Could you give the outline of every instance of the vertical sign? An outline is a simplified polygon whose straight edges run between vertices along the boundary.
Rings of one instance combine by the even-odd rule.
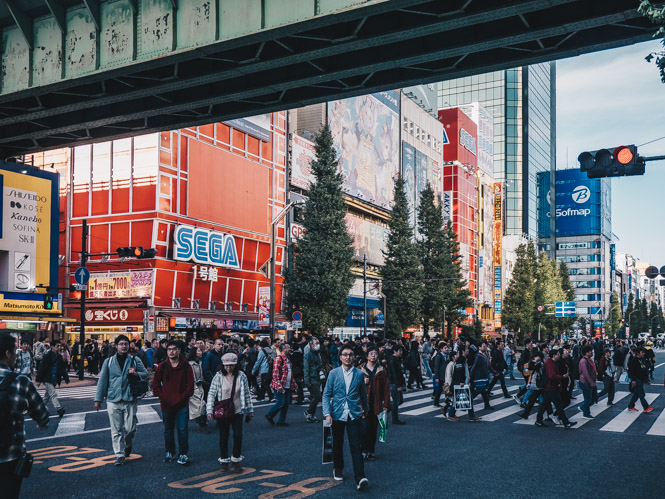
[[[616,247],[615,243],[610,243],[610,260],[611,272],[610,291],[614,293],[616,274]]]
[[[494,243],[494,256],[493,260],[494,268],[494,310],[495,328],[501,328],[502,300],[502,185],[499,181],[494,184],[494,231],[493,235]]]

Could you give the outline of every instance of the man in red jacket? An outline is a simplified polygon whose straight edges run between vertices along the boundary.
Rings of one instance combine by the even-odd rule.
[[[550,352],[549,357],[545,363],[545,375],[547,381],[544,387],[543,398],[543,402],[539,408],[535,425],[541,427],[546,426],[543,421],[543,416],[547,408],[553,405],[558,416],[563,423],[565,428],[570,428],[576,424],[576,422],[570,422],[566,416],[559,392],[562,386],[562,382],[568,378],[568,373],[563,376],[559,373],[557,364],[561,356],[561,350],[557,348],[553,348]]]
[[[193,395],[195,384],[193,370],[182,354],[184,347],[182,341],[170,340],[167,345],[167,359],[158,366],[153,379],[152,388],[153,394],[159,398],[163,416],[163,421],[165,428],[165,437],[166,455],[163,462],[170,462],[175,460],[176,445],[173,431],[177,429],[179,454],[177,460],[178,464],[185,465],[189,463],[188,452],[188,437],[189,399]]]

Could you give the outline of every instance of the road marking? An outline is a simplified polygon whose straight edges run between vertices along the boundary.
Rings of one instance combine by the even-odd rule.
[[[665,410],[663,410],[650,429],[647,433],[649,435],[665,436]]]
[[[482,415],[483,421],[493,422],[516,413],[522,410],[522,409],[519,405],[515,404],[515,405],[500,410],[498,411],[492,412]]]
[[[85,411],[74,413],[70,413],[73,414],[87,414],[98,413],[103,412],[101,413],[107,412],[103,409],[98,410]],[[159,405],[159,403],[154,403],[152,404],[147,404],[139,405],[138,407],[152,406]],[[32,418],[26,417],[24,420],[25,422],[32,421],[34,420]],[[58,418],[60,417],[56,414],[57,415],[50,415],[49,417],[50,419],[54,418]]]
[[[481,401],[473,405],[474,412],[479,412],[484,410],[484,401]],[[513,399],[503,399],[494,401],[494,407],[496,407],[512,401],[514,403]],[[437,415],[436,418],[443,418],[448,416],[441,415]],[[465,410],[459,410],[456,412],[464,412],[469,413]],[[486,414],[493,414],[493,411],[488,411]],[[482,417],[485,418],[485,413]]]
[[[665,365],[665,363],[662,363],[657,365],[653,368],[655,369],[660,367],[664,365]]]
[[[622,432],[626,431],[629,427],[642,413],[642,411],[630,411],[626,409],[621,412],[621,413],[600,429],[601,431]],[[659,395],[652,393],[648,393],[646,396],[647,403],[651,405]]]
[[[139,424],[146,424],[158,422],[162,421],[162,416],[154,410],[152,406],[142,405],[137,408],[136,416]]]
[[[54,436],[59,437],[83,432],[85,427],[85,414],[76,413],[74,414],[65,415],[61,420],[57,428],[56,432]]]
[[[590,407],[590,411],[591,415],[595,417],[614,406],[610,406],[606,404],[607,397],[602,399],[603,404],[595,404]],[[581,411],[577,413],[572,417],[568,419],[571,421],[576,421],[577,425],[572,428],[576,429],[579,428],[587,423],[592,420],[583,419]],[[622,392],[615,392],[614,402],[615,404],[623,399],[631,393],[622,391]]]
[[[519,420],[514,422],[514,424],[529,425],[529,424],[533,425],[537,418],[537,414],[538,410],[533,407],[528,419],[519,418]],[[580,401],[573,402],[572,400],[571,403],[564,409],[569,409],[576,406],[582,402]],[[568,419],[572,421],[572,417]]]

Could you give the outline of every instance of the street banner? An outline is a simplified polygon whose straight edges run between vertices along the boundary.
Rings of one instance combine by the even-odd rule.
[[[472,402],[469,387],[464,387],[454,386],[454,396],[455,410],[462,410],[467,411],[471,409]]]
[[[322,457],[322,464],[327,464],[332,463],[332,425],[325,420],[323,422],[323,434]]]

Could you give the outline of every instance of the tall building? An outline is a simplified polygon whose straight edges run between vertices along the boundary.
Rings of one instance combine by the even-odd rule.
[[[444,81],[439,84],[439,109],[467,105],[477,101],[491,113],[494,126],[494,179],[504,184],[504,235],[525,235],[534,241],[537,237],[537,195],[536,176],[538,172],[548,171],[555,162],[554,152],[555,136],[555,63],[552,62]]]
[[[538,174],[539,193],[540,249],[546,249],[551,240],[549,220],[551,210],[555,209],[556,225],[556,258],[568,266],[572,285],[575,289],[576,313],[578,317],[586,317],[599,333],[614,304],[611,299],[612,293],[616,291],[614,279],[616,268],[611,226],[611,182],[609,178],[591,179],[577,169],[556,170],[556,201],[552,207],[549,171]]]

